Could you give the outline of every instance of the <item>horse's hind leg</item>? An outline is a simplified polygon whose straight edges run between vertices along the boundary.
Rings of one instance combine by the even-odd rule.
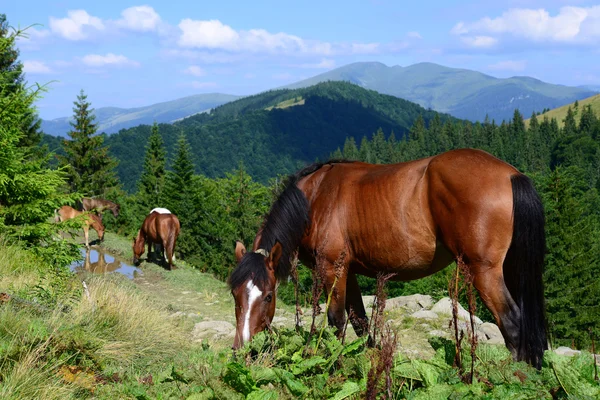
[[[513,299],[505,283],[503,275],[503,266],[502,262],[491,263],[487,262],[480,262],[478,263],[469,263],[468,266],[474,275],[474,284],[485,304],[491,311],[505,340],[506,346],[516,359],[519,344],[520,326],[520,312],[519,308]]]
[[[357,336],[362,336],[368,332],[368,319],[355,273],[353,272],[348,272],[346,283],[346,295],[345,308],[351,323]]]

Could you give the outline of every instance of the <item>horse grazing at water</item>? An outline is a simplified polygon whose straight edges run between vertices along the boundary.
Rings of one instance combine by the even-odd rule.
[[[177,217],[173,214],[163,214],[156,212],[151,212],[145,219],[136,237],[133,241],[133,250],[134,256],[133,261],[134,265],[138,265],[140,257],[144,252],[144,248],[146,241],[148,244],[148,253],[150,256],[152,244],[161,246],[161,260],[166,260],[168,265],[169,271],[173,269],[174,250],[180,230],[180,223]]]
[[[298,257],[306,265],[321,271],[327,293],[333,293],[327,320],[341,332],[345,323],[345,311],[353,311],[352,324],[357,335],[366,334],[367,318],[356,275],[375,277],[380,273],[393,275],[392,280],[416,280],[432,274],[459,260],[463,262],[484,302],[492,313],[514,358],[525,361],[539,368],[547,345],[542,276],[545,250],[544,213],[540,199],[530,179],[512,166],[481,150],[461,149],[410,162],[385,165],[341,161],[312,165],[289,177],[284,189],[272,206],[255,238],[251,252],[238,242],[235,251],[238,264],[228,280],[235,302],[237,329],[233,347],[238,348],[255,334],[267,328],[273,318],[278,284],[289,277],[293,255],[298,249]]]
[[[105,229],[100,218],[96,214],[82,212],[77,210],[72,207],[66,205],[55,211],[55,221],[60,222],[81,216],[83,215],[83,227],[86,247],[89,248],[89,227],[93,228],[97,233],[98,237],[101,242],[104,240],[104,233]]]
[[[120,205],[111,201],[99,198],[82,198],[81,203],[81,207],[83,211],[95,211],[102,219],[102,214],[105,210],[109,209],[112,213],[115,218],[117,218],[120,211]]]

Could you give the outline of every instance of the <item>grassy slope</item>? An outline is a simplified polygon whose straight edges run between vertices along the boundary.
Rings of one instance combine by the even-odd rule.
[[[364,396],[370,360],[377,360],[377,351],[349,342],[343,348],[326,329],[321,336],[314,335],[306,348],[303,339],[291,330],[281,330],[271,339],[261,337],[241,353],[237,364],[231,364],[230,339],[224,342],[212,341],[201,343],[190,340],[191,323],[199,319],[232,315],[232,302],[224,284],[179,262],[177,271],[168,272],[152,264],[142,263],[144,277],[133,281],[114,275],[84,276],[89,292],[85,294],[77,283],[60,307],[53,310],[46,310],[13,300],[0,304],[0,399],[36,398],[53,399],[86,398],[112,399],[197,398],[244,398],[239,392],[251,392],[258,398],[322,398],[344,393]],[[590,383],[591,366],[586,357],[571,359],[552,357],[555,367],[536,372],[520,363],[510,363],[508,352],[502,347],[481,345],[478,350],[477,374],[485,379],[470,387],[460,383],[442,348],[431,361],[422,361],[419,357],[396,354],[391,379],[396,398],[415,398],[480,397],[487,392],[489,398],[506,398],[517,394],[537,398],[549,397],[549,390],[555,387],[560,398],[567,391],[573,394],[600,394],[600,386]],[[47,286],[47,277],[30,253],[0,242],[0,292],[9,292],[16,297],[25,296],[32,285]],[[108,233],[104,245],[129,260],[131,256],[129,240]],[[411,334],[416,337],[424,328],[415,320],[392,314],[392,318],[403,319],[402,325],[415,327]],[[175,311],[198,311],[199,316],[173,316]],[[413,343],[401,337],[400,346],[411,347]],[[315,358],[309,354],[315,346],[319,349]],[[562,384],[556,380],[555,373],[562,378]],[[340,358],[340,364],[328,362]]]
[[[566,116],[569,107],[573,108],[574,102],[561,107],[553,109],[549,111],[538,117],[538,119],[545,117],[547,117],[550,119],[555,118],[561,128],[564,124],[564,120]],[[580,110],[585,106],[590,105],[596,114],[596,115],[600,115],[600,94],[578,101]],[[527,127],[529,123],[529,119],[525,121]]]

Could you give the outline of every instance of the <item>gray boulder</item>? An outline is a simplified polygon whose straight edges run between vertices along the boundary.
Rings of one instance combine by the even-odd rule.
[[[438,314],[452,316],[452,303],[451,298],[445,297],[440,300],[430,309]],[[468,311],[464,309],[460,303],[458,303],[458,319],[464,321],[470,321],[470,315]],[[474,316],[474,320],[477,326],[483,323],[477,316]]]
[[[411,317],[421,319],[437,319],[438,315],[434,312],[430,310],[419,310],[421,311],[417,311],[412,314],[411,313]]]
[[[201,340],[207,338],[219,339],[220,338],[233,338],[235,335],[235,329],[234,325],[229,322],[225,321],[201,321],[203,322],[196,323],[192,332],[192,336],[194,340]]]

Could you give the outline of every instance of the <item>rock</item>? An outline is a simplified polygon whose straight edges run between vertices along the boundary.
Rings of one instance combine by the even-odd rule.
[[[505,345],[505,341],[503,337],[501,336],[499,337],[494,337],[489,339],[483,340],[482,339],[482,343],[490,344],[495,345]]]
[[[452,316],[452,302],[450,298],[446,297],[438,301],[430,310],[440,314]],[[460,303],[458,305],[458,319],[465,321],[470,321],[470,315],[468,311],[464,309]],[[482,324],[482,321],[476,316],[474,316],[474,320],[476,325]]]
[[[411,317],[421,319],[437,319],[438,315],[434,312],[430,310],[420,310],[410,315]]]
[[[195,340],[199,340],[210,337],[216,339],[226,337],[235,337],[235,329],[234,325],[226,321],[201,321],[203,322],[196,323],[192,332],[192,336]]]
[[[447,338],[449,335],[449,333],[445,331],[439,330],[434,330],[427,333],[431,336],[442,337]]]
[[[554,351],[556,354],[568,356],[572,356],[577,355],[581,353],[581,351],[572,349],[564,346],[563,346],[556,348]]]
[[[500,330],[497,325],[496,325],[492,323],[486,322],[482,324],[481,324],[477,329],[485,334],[487,339],[498,338],[502,338],[503,340],[503,337]]]
[[[406,296],[402,296],[389,299],[386,302],[386,308],[391,310],[396,308],[403,307],[408,309],[412,311],[418,311],[423,309],[427,309],[432,307],[433,303],[432,297],[428,295],[415,294],[415,295]]]

